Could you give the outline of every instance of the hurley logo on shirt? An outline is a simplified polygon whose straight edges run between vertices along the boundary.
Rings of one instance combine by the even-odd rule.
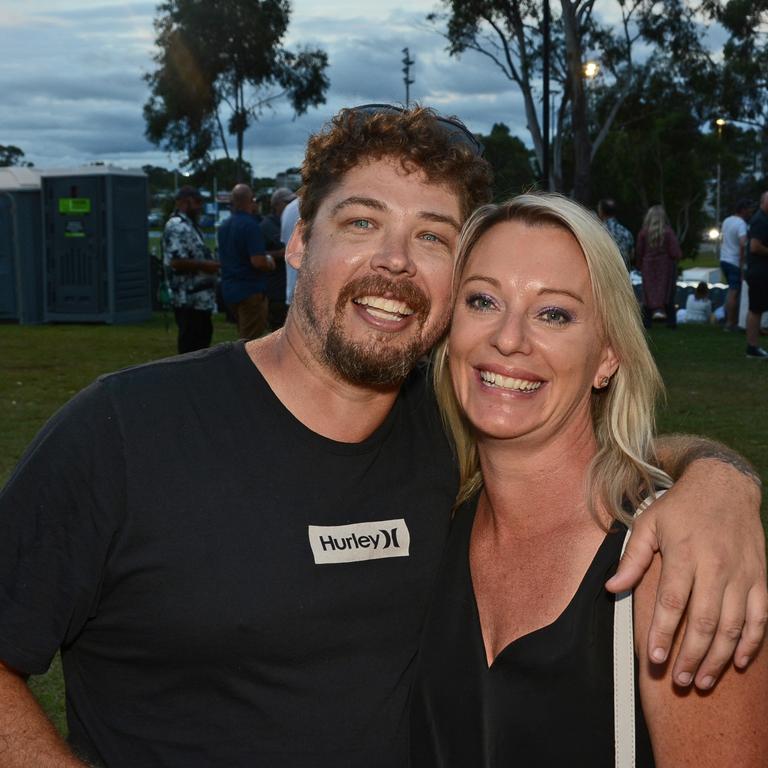
[[[409,556],[410,533],[404,519],[388,520],[337,526],[308,526],[308,534],[315,564],[326,564],[356,562],[377,559]]]

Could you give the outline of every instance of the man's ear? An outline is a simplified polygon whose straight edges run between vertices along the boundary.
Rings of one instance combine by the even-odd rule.
[[[296,270],[300,269],[305,249],[304,233],[305,234],[303,221],[299,219],[287,244],[285,250],[285,258],[287,263]]]

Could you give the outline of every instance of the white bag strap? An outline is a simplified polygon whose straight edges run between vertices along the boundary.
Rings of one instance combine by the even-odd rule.
[[[615,768],[635,768],[635,685],[633,629],[633,606],[632,589],[616,595],[615,601],[613,643],[614,677],[615,762]],[[647,496],[635,512],[635,517],[642,513],[653,501],[666,492],[660,489],[655,496]],[[631,529],[628,529],[620,554],[623,555],[631,534]]]

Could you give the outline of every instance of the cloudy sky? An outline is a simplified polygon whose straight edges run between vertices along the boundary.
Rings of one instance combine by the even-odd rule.
[[[18,145],[38,167],[63,167],[104,160],[129,168],[151,163],[173,167],[181,158],[159,151],[145,139],[142,107],[149,94],[141,75],[152,70],[154,2],[118,2],[114,0],[0,0],[0,91],[3,95],[0,111],[0,144]],[[258,175],[270,175],[300,163],[305,138],[341,106],[378,101],[403,101],[402,48],[408,46],[416,61],[411,96],[447,112],[460,115],[474,131],[485,132],[500,119],[524,136],[525,132],[520,100],[506,80],[484,58],[470,54],[457,61],[448,57],[443,39],[424,19],[438,4],[433,0],[295,0],[286,47],[299,44],[323,47],[328,52],[330,87],[325,105],[295,120],[288,107],[266,113],[246,137],[246,156]]]
[[[145,139],[142,107],[149,94],[142,76],[152,70],[154,1],[122,2],[115,0],[0,0],[0,94],[0,143],[22,147],[29,160],[41,167],[63,167],[101,161],[134,168],[148,163],[173,167],[183,159],[160,151]],[[267,113],[246,135],[246,155],[257,175],[270,176],[300,162],[306,137],[342,106],[371,102],[404,100],[401,50],[407,46],[416,62],[411,96],[446,113],[458,114],[474,132],[488,132],[495,121],[505,122],[515,134],[527,141],[521,98],[509,81],[484,57],[468,52],[460,60],[448,58],[443,37],[426,20],[427,13],[440,7],[438,0],[294,0],[291,23],[285,46],[306,45],[323,47],[330,56],[328,103],[296,119],[285,105]]]

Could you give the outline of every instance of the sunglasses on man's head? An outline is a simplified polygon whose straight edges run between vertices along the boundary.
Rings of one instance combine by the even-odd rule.
[[[469,130],[462,122],[455,118],[450,118],[436,115],[436,119],[444,129],[449,138],[468,147],[480,158],[483,154],[484,146]],[[372,103],[349,108],[349,112],[374,115],[379,114],[403,114],[406,110],[394,105]]]

